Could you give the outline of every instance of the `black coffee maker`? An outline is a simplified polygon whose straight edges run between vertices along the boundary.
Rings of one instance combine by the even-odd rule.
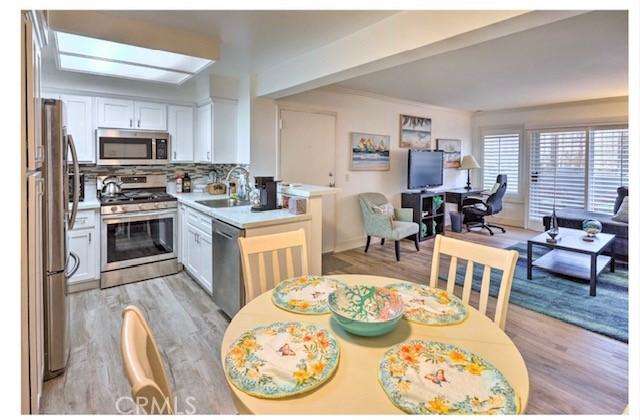
[[[251,207],[251,210],[256,212],[261,211],[272,210],[280,208],[277,204],[277,183],[280,181],[275,181],[273,177],[255,177],[255,187],[259,194],[260,200],[260,205]]]

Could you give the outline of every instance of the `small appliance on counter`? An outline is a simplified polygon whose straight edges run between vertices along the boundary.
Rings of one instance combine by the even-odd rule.
[[[279,181],[275,181],[273,177],[255,177],[255,184],[256,190],[259,196],[259,203],[251,207],[251,211],[257,212],[277,209],[281,208],[277,202],[277,185]]]

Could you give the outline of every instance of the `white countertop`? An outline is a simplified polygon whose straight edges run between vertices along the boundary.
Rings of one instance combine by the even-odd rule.
[[[308,214],[296,215],[292,214],[286,209],[264,211],[262,212],[252,212],[249,206],[239,206],[223,208],[212,208],[198,203],[195,201],[219,199],[228,197],[225,195],[211,195],[207,193],[176,193],[170,188],[169,193],[175,196],[179,202],[204,213],[214,218],[243,229],[247,229],[293,222],[310,220],[312,216]]]
[[[292,186],[287,186],[279,185],[279,191],[285,194],[306,197],[310,197],[326,195],[335,194],[339,193],[341,190],[340,188],[324,186],[313,185],[303,184]]]

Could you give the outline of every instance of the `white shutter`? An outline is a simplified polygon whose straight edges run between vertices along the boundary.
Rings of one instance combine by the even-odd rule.
[[[516,133],[505,133],[503,134],[488,134],[483,136],[484,145],[483,148],[483,188],[489,190],[493,187],[499,174],[507,174],[507,193],[514,194],[518,194],[519,190],[519,155],[520,135]]]
[[[586,193],[586,129],[574,129],[572,130],[543,130],[531,132],[529,206],[529,219],[533,221],[541,221],[543,216],[551,213],[555,202],[556,209],[569,208],[584,208]]]
[[[628,186],[628,165],[629,161],[628,128],[593,128],[590,132],[589,203],[588,210],[608,214],[613,214],[613,207],[617,194],[616,189],[621,186]]]

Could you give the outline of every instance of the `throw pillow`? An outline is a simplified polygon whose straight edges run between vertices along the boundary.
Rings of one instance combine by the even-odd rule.
[[[372,207],[374,214],[378,214],[385,215],[392,218],[394,217],[394,208],[392,204],[390,203],[386,203],[379,206],[374,206]]]
[[[618,211],[612,219],[612,220],[625,223],[628,223],[628,197],[624,197],[624,198],[618,210]]]

